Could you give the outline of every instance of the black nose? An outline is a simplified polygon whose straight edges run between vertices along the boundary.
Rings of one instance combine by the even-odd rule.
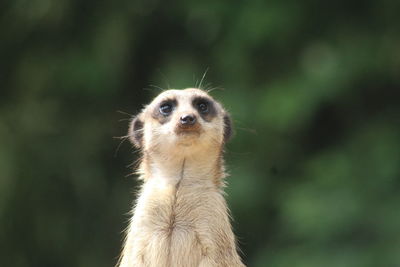
[[[185,115],[180,118],[180,123],[183,125],[192,125],[196,123],[196,117],[193,115]]]

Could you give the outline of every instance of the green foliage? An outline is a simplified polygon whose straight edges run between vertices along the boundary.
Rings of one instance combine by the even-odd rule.
[[[112,137],[126,135],[129,115],[121,114],[118,110],[134,114],[162,88],[183,88],[197,85],[208,68],[203,87],[225,89],[212,92],[233,115],[236,133],[226,152],[229,176],[228,198],[244,259],[248,266],[341,266],[398,266],[400,262],[400,71],[399,2],[393,1],[239,1],[136,1],[20,0],[0,4],[0,170],[0,245],[3,266],[113,266],[119,253],[136,182],[127,166],[137,159],[137,152],[126,142],[117,149],[120,140]]]

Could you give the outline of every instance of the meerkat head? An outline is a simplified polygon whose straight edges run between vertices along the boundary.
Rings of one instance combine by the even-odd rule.
[[[171,153],[194,153],[200,149],[211,149],[218,150],[230,137],[232,132],[229,114],[224,110],[222,106],[205,92],[199,89],[190,88],[183,90],[168,90],[163,92],[159,95],[148,105],[144,108],[140,114],[133,118],[130,125],[128,134],[132,143],[137,147],[146,152]]]

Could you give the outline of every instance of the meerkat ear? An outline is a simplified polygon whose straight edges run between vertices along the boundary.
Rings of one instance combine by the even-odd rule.
[[[138,115],[131,120],[129,128],[128,133],[129,138],[132,144],[134,144],[137,148],[141,148],[143,144],[143,130],[144,124],[141,118],[140,119],[140,115]]]
[[[224,143],[227,143],[230,139],[232,136],[233,131],[232,126],[232,122],[229,114],[227,113],[225,113],[224,118]]]

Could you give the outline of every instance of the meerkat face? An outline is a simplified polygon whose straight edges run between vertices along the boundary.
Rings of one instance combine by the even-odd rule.
[[[198,147],[213,146],[220,146],[226,142],[231,135],[231,121],[229,116],[222,106],[202,90],[192,88],[183,90],[169,90],[164,92],[159,95],[137,116],[131,122],[129,133],[130,138],[134,145],[146,151],[151,151],[170,150],[178,151],[184,147],[189,147],[192,152]]]

